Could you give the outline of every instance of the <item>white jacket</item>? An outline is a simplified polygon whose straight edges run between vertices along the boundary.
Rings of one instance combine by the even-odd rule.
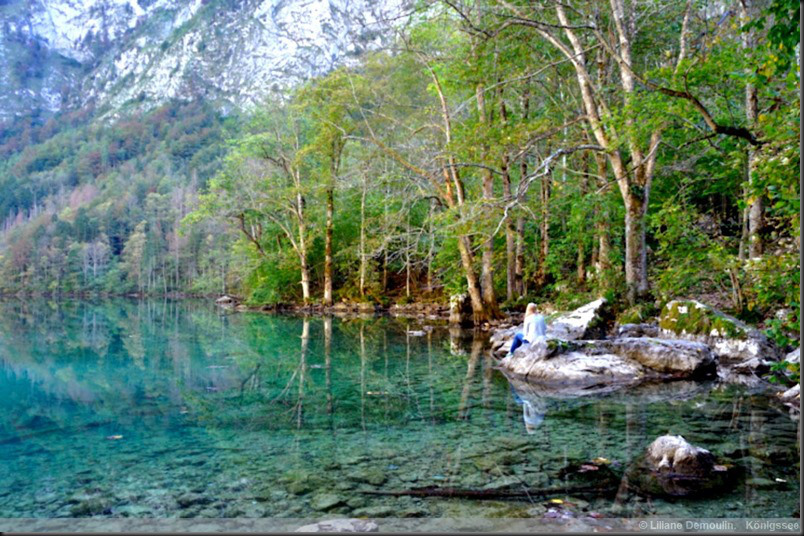
[[[540,337],[546,337],[546,323],[543,315],[539,314],[534,314],[529,316],[525,320],[523,330],[523,337],[525,341],[532,343]]]

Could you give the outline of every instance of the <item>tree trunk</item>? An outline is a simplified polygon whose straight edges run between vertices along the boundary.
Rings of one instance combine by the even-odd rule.
[[[585,282],[586,269],[585,260],[585,253],[584,240],[586,233],[586,229],[578,229],[577,257],[576,265],[577,271],[577,283],[582,286]],[[589,159],[590,155],[587,154],[584,159],[585,169],[585,174],[581,179],[580,190],[581,202],[585,203],[586,198],[588,191],[589,174],[591,170]]]
[[[475,325],[479,325],[489,319],[483,300],[479,282],[474,269],[474,256],[471,249],[471,243],[469,238],[463,235],[458,237],[458,246],[463,268],[465,272],[467,281],[467,285],[473,312],[473,320]]]
[[[536,283],[539,288],[543,287],[547,282],[546,261],[549,251],[549,203],[551,191],[551,184],[552,178],[550,173],[546,173],[542,178],[540,182],[540,227],[541,241],[539,253]]]
[[[489,318],[498,318],[500,315],[494,290],[494,284],[493,277],[494,273],[493,260],[493,236],[489,236],[482,246],[481,271],[481,285],[483,301]],[[486,116],[485,110],[484,87],[482,83],[476,86],[476,96],[477,106],[480,123],[486,126],[488,122]],[[493,192],[493,173],[487,169],[483,177],[482,188],[482,199],[491,201],[494,197]],[[485,162],[487,154],[488,148],[484,143],[483,148],[483,159]]]
[[[333,291],[332,270],[333,266],[332,251],[333,229],[334,209],[334,193],[333,188],[329,187],[326,192],[326,219],[325,242],[324,282],[323,305],[327,306],[331,306],[333,302]]]
[[[606,157],[602,154],[596,152],[595,157],[597,167],[598,181],[599,186],[597,198],[598,202],[597,208],[598,212],[595,220],[598,242],[597,268],[601,278],[604,288],[608,288],[607,274],[611,267],[610,218],[608,210],[607,198],[610,190],[610,186],[607,179],[607,164]]]
[[[360,216],[360,235],[359,254],[360,258],[359,271],[359,292],[361,297],[365,297],[366,271],[366,265],[367,261],[366,256],[365,233],[365,210],[366,188],[366,179],[364,175],[361,195]]]
[[[505,228],[506,244],[506,298],[509,302],[512,301],[517,293],[516,282],[516,233],[512,222],[509,215],[506,220]],[[510,199],[511,193],[511,187],[509,171],[509,163],[508,154],[503,154],[501,163],[502,173],[503,194],[506,199]]]
[[[525,220],[523,216],[518,216],[516,224],[516,241],[515,278],[517,294],[521,296],[527,295],[527,288],[524,276],[524,230]]]
[[[647,296],[648,290],[645,236],[645,214],[647,206],[646,195],[629,191],[625,201],[626,206],[625,225],[625,269],[626,275],[627,297],[629,304],[634,304]]]
[[[297,203],[296,209],[298,222],[298,230],[299,242],[298,253],[300,260],[301,281],[303,297],[303,301],[306,306],[310,301],[310,282],[307,256],[306,237],[306,225],[304,213],[304,199],[299,191],[296,201]]]
[[[762,239],[760,235],[763,226],[764,214],[764,207],[762,195],[753,188],[753,182],[756,164],[755,145],[747,144],[747,178],[748,186],[747,190],[750,203],[748,211],[748,256],[754,258],[762,255],[763,249]],[[758,116],[758,97],[756,87],[748,81],[745,90],[745,100],[746,120],[748,128],[755,127]],[[748,53],[755,46],[754,31],[743,32],[742,39],[743,49]],[[743,22],[747,22],[750,18],[749,12],[752,8],[750,0],[744,0],[740,3]]]

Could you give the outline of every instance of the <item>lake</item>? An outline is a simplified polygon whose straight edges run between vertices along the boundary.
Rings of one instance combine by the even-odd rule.
[[[541,396],[537,390],[516,390],[494,366],[484,336],[437,327],[422,334],[423,321],[385,318],[345,319],[227,312],[207,302],[190,300],[25,301],[8,299],[0,304],[0,518],[319,518],[323,517],[416,518],[687,517],[790,518],[799,511],[800,475],[798,421],[766,391],[712,383],[671,382],[602,396],[565,399]],[[741,477],[723,493],[695,498],[642,497],[639,493],[574,493],[561,469],[600,457],[619,475],[658,435],[677,433],[740,469]],[[485,499],[375,494],[429,487],[483,490],[493,496]],[[568,491],[541,496],[492,497],[504,490],[561,488]]]

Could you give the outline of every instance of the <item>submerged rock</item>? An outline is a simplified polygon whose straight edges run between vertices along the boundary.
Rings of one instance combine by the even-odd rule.
[[[345,503],[345,500],[339,495],[331,493],[319,493],[312,497],[310,504],[316,510],[325,511],[337,506]]]
[[[331,519],[303,526],[295,530],[295,532],[377,532],[379,529],[377,524],[373,521],[362,519]]]
[[[779,360],[779,351],[762,332],[718,310],[695,300],[672,300],[663,308],[659,323],[662,335],[667,337],[697,341],[709,345],[721,363],[741,363],[753,358],[773,360]]]

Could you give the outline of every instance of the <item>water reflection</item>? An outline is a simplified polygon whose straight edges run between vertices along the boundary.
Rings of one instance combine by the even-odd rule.
[[[8,463],[0,464],[0,516],[69,515],[85,495],[109,505],[111,515],[225,515],[232,504],[250,512],[258,504],[261,515],[298,516],[313,512],[316,493],[326,491],[344,495],[328,514],[367,515],[361,508],[407,508],[417,515],[505,515],[489,505],[455,500],[421,501],[367,497],[358,490],[443,486],[477,489],[509,485],[516,478],[536,487],[557,484],[561,467],[600,456],[626,464],[659,434],[678,433],[746,468],[747,479],[729,500],[740,507],[731,514],[780,513],[796,504],[798,484],[798,430],[785,408],[758,392],[706,383],[682,382],[650,385],[601,395],[563,396],[506,378],[495,370],[484,335],[470,331],[424,330],[413,322],[385,319],[355,320],[223,313],[205,303],[160,301],[64,302],[0,302],[0,457]],[[205,495],[199,504],[185,507],[184,493]],[[640,501],[625,493],[620,500],[625,509]],[[682,505],[704,513],[710,502]],[[600,499],[597,509],[612,508],[611,499]],[[778,478],[788,487],[762,488]],[[532,504],[519,504],[522,516]]]

